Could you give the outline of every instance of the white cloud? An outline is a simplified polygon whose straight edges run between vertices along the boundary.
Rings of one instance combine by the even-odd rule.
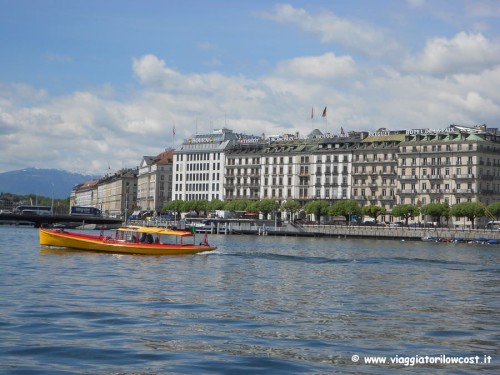
[[[409,57],[405,62],[404,66],[406,70],[413,72],[417,72],[440,75],[462,73],[473,73],[478,72],[500,63],[500,45],[494,43],[490,41],[481,34],[477,33],[476,34],[460,32],[451,39],[441,38],[434,38],[427,42],[426,46],[423,52],[416,56]]]
[[[274,13],[263,13],[262,16],[280,23],[289,23],[297,25],[300,29],[313,35],[317,35],[323,43],[333,44],[337,43],[355,52],[360,52],[368,56],[379,57],[399,48],[395,40],[385,33],[382,29],[375,27],[360,20],[352,20],[339,17],[330,12],[322,12],[315,15],[309,14],[306,10],[294,7],[288,4],[281,4],[276,6]]]
[[[293,77],[312,78],[324,80],[339,78],[345,78],[355,73],[356,68],[353,59],[349,56],[336,57],[334,53],[329,52],[321,56],[298,57],[291,60],[279,63],[276,71],[280,75],[284,75]]]
[[[495,127],[500,114],[500,65],[474,72],[442,76],[408,72],[403,73],[391,67],[358,65],[349,57],[327,53],[319,56],[303,56],[280,62],[268,75],[254,80],[241,76],[228,76],[220,73],[184,74],[172,68],[156,56],[148,55],[133,59],[132,70],[141,85],[134,95],[121,101],[114,99],[112,88],[90,92],[76,92],[70,95],[58,97],[48,97],[46,93],[26,86],[6,85],[0,87],[0,147],[2,151],[0,170],[11,170],[28,166],[51,167],[101,174],[107,172],[109,163],[112,169],[137,166],[143,155],[154,155],[173,145],[172,128],[176,124],[176,145],[196,131],[203,132],[226,126],[234,130],[256,135],[290,133],[308,134],[314,126],[323,131],[337,132],[341,126],[346,130],[375,130],[381,127],[400,129],[429,127],[438,128],[454,123],[473,124],[483,122]],[[311,105],[318,114],[324,106],[328,107],[327,121],[316,118],[311,123],[310,116]]]
[[[133,58],[133,72],[140,82],[144,85],[153,87],[163,85],[170,80],[177,81],[180,75],[173,70],[167,68],[164,61],[153,55],[146,55],[139,58]]]

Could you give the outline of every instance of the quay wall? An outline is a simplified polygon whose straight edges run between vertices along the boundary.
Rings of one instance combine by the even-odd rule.
[[[288,224],[287,226],[275,228],[268,230],[268,235],[272,234],[279,235],[281,231],[283,235],[302,235],[353,238],[359,238],[421,240],[424,236],[430,236],[438,238],[454,239],[473,240],[484,238],[485,239],[493,239],[500,240],[500,231],[496,230],[476,229],[461,229],[439,228],[406,228],[402,227],[398,228],[361,226],[345,226],[313,225],[301,226],[295,230],[291,230],[292,225]]]
[[[449,239],[462,239],[466,241],[481,239],[489,239],[500,240],[500,230],[476,229],[464,228],[466,229],[438,228],[388,227],[377,226],[341,225],[296,225],[288,223],[276,227],[273,221],[236,220],[220,220],[219,222],[208,225],[203,229],[197,228],[197,231],[206,232],[213,234],[238,234],[263,235],[325,237],[358,238],[412,240],[420,240],[426,236]],[[177,222],[170,221],[165,223],[155,222],[135,222],[136,225],[147,225],[176,226]],[[186,223],[187,227],[191,223]]]

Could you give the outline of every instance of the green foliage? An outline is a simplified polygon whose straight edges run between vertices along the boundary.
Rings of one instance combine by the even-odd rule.
[[[201,211],[206,211],[206,209],[208,202],[203,200],[192,200],[188,201],[184,201],[182,206],[183,212],[189,212],[194,211],[199,215]]]
[[[416,207],[410,204],[401,204],[394,207],[393,207],[392,211],[392,215],[395,217],[399,217],[405,220],[405,224],[408,225],[408,221],[410,217],[413,218],[419,215],[420,215],[420,210]]]
[[[319,221],[321,216],[328,215],[330,205],[327,201],[323,200],[315,200],[309,202],[305,204],[304,209],[307,214],[313,214],[315,215],[315,219]]]
[[[446,203],[430,203],[426,205],[424,205],[421,209],[421,214],[426,215],[437,218],[437,222],[439,223],[441,222],[441,218],[444,217],[448,219],[450,216],[450,208],[448,204]]]
[[[465,217],[472,222],[472,228],[474,229],[475,224],[474,222],[477,217],[485,216],[486,211],[486,207],[484,203],[480,202],[465,202],[454,205],[450,211],[451,216],[459,218]]]
[[[214,200],[207,202],[206,208],[208,212],[209,211],[223,210],[225,205],[225,201],[224,203],[223,201],[218,199],[214,199]]]
[[[257,213],[259,212],[258,201],[254,201],[249,204],[246,209],[246,212]]]
[[[361,215],[362,210],[359,204],[354,200],[338,200],[329,208],[328,213],[331,216],[345,216],[348,221],[350,215]]]
[[[300,210],[301,206],[302,205],[298,202],[293,200],[289,200],[287,201],[282,203],[280,209],[283,211],[288,211],[292,213],[292,214],[297,212]]]
[[[228,211],[246,211],[248,206],[252,203],[250,200],[244,199],[237,199],[226,202],[224,206],[224,209]]]
[[[500,217],[500,202],[495,202],[493,203],[492,203],[486,207],[486,215],[490,217],[490,218],[499,219]]]
[[[163,211],[164,213],[169,211],[177,213],[177,215],[181,216],[180,215],[182,211],[183,212],[184,201],[182,200],[173,200],[164,205],[162,209],[162,213]]]
[[[371,205],[363,208],[363,214],[371,217],[377,220],[378,216],[383,215],[387,213],[386,209],[383,207],[372,205]]]
[[[265,199],[255,202],[257,208],[259,212],[261,212],[264,216],[265,217],[270,213],[277,211],[279,207],[279,203],[272,199]]]

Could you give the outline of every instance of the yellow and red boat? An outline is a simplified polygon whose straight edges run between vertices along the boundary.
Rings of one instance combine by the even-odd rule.
[[[130,226],[117,229],[114,235],[105,234],[103,230],[97,235],[78,232],[72,232],[61,229],[52,229],[40,228],[39,232],[40,236],[40,245],[44,246],[63,247],[73,249],[117,253],[157,255],[171,255],[192,254],[202,252],[215,250],[217,247],[209,245],[206,234],[204,240],[197,245],[195,241],[195,234],[189,231],[177,230],[155,227],[144,227]]]

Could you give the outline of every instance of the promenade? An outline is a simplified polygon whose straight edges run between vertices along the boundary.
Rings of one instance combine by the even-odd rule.
[[[250,227],[236,223],[230,223],[229,233],[235,233],[288,236],[336,237],[341,238],[359,238],[382,239],[411,240],[420,240],[424,237],[429,236],[448,239],[469,241],[481,239],[491,239],[500,240],[500,230],[473,229],[427,228],[389,227],[367,226],[321,225],[300,225],[285,224],[279,227],[258,225],[254,225]]]
[[[240,220],[236,219],[222,220],[214,220],[204,219],[206,226],[195,225],[203,220],[196,219],[185,223],[185,229],[194,226],[197,232],[204,232],[214,234],[238,235],[238,234],[280,236],[325,237],[348,238],[411,240],[420,241],[424,237],[428,236],[445,239],[469,241],[488,239],[489,240],[500,240],[500,230],[459,228],[455,229],[447,228],[425,228],[403,227],[375,226],[351,225],[300,225],[289,223],[278,225],[272,220]],[[128,224],[145,225],[154,225],[178,227],[179,223],[173,221],[151,222],[140,221]]]
[[[312,225],[296,226],[289,224],[282,227],[268,229],[268,234],[281,235],[303,235],[348,238],[394,239],[401,240],[420,240],[424,237],[429,236],[436,238],[442,238],[468,241],[482,239],[491,239],[500,240],[500,231],[496,230],[476,229],[425,228],[418,228],[398,227],[394,228],[388,227],[364,226],[346,226],[324,225]]]

